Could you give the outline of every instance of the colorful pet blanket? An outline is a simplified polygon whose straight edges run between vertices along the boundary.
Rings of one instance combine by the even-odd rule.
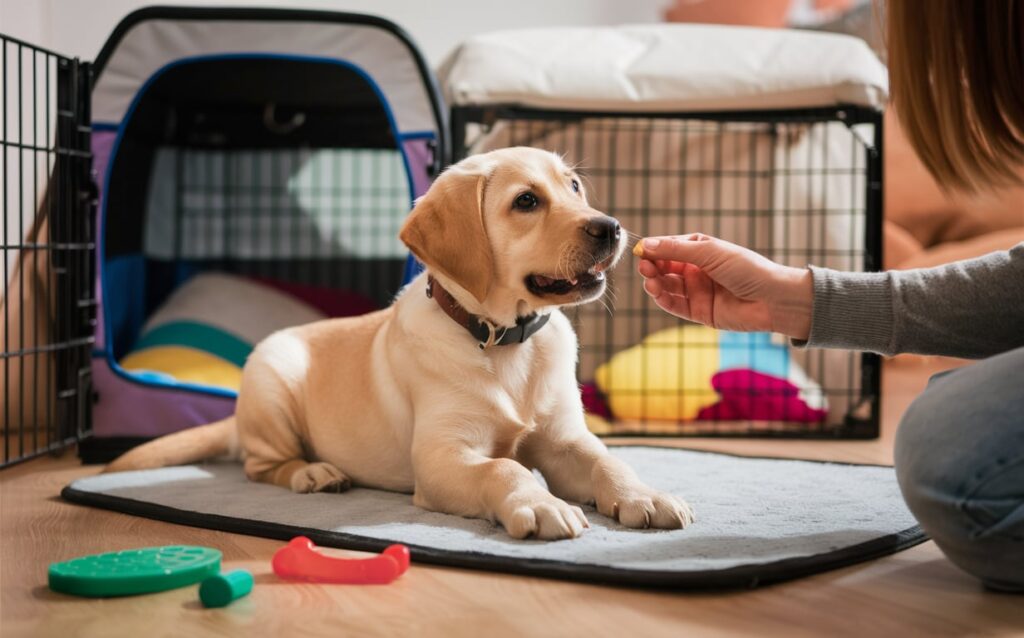
[[[617,419],[682,421],[703,420],[774,420],[815,423],[824,420],[829,412],[822,390],[791,357],[788,346],[777,342],[771,333],[737,333],[688,324],[659,331],[650,335],[639,344],[618,353],[596,370],[596,388],[584,385],[584,399],[590,413],[599,415],[605,410]],[[601,406],[597,393],[605,398],[608,408]]]
[[[343,291],[330,290],[266,280],[253,280],[221,273],[205,273],[193,277],[174,292],[146,323],[133,349],[120,362],[121,366],[137,376],[160,379],[166,382],[199,384],[237,390],[240,384],[242,367],[256,343],[278,330],[335,316],[350,316],[374,310],[374,304],[361,296]]]

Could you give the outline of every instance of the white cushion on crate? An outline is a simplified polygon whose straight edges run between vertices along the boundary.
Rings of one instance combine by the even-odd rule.
[[[802,31],[709,25],[667,24],[611,27],[545,28],[496,32],[469,39],[448,58],[440,71],[450,105],[512,104],[540,108],[627,112],[699,111],[798,108],[850,104],[882,109],[888,94],[887,71],[864,41],[850,36]]]

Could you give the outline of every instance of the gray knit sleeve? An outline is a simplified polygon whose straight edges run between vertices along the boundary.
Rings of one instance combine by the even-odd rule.
[[[809,340],[795,345],[863,350],[889,355],[900,353],[936,354],[969,358],[979,358],[1024,346],[1024,246],[1023,242],[1011,249],[935,268],[875,273],[842,272],[811,266],[814,290],[812,320]]]

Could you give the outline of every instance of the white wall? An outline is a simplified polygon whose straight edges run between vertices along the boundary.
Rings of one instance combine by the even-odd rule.
[[[436,66],[448,51],[470,35],[503,29],[563,25],[596,25],[660,21],[662,10],[672,0],[519,0],[498,2],[493,0],[215,0],[183,2],[171,0],[10,0],[0,0],[0,32],[54,49],[58,52],[91,60],[95,57],[106,38],[120,19],[133,10],[149,4],[166,4],[200,6],[255,6],[336,10],[375,14],[388,18],[405,28],[424,52],[431,64]]]

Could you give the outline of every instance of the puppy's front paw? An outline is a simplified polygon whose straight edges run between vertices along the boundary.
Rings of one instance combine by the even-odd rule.
[[[347,490],[351,485],[351,480],[336,467],[328,463],[323,462],[309,463],[293,473],[290,482],[291,489],[297,493],[326,492],[341,492]]]
[[[626,527],[638,528],[679,529],[684,528],[695,520],[692,510],[686,502],[670,494],[658,491],[645,486],[624,488],[619,494],[597,499],[597,509],[601,513],[617,520]]]
[[[519,539],[530,537],[546,540],[553,540],[579,537],[590,524],[581,509],[553,496],[546,492],[536,494],[523,497],[510,497],[498,518],[511,537]]]

